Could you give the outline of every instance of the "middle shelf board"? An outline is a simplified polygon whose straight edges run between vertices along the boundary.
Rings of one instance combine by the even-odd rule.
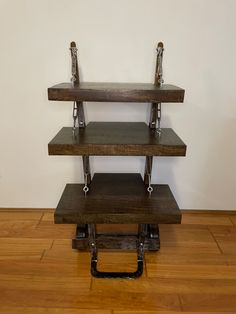
[[[86,82],[82,82],[74,87],[71,83],[61,83],[48,88],[48,100],[67,101],[83,101],[106,102],[127,102],[154,103],[158,102],[167,103],[171,102],[179,103],[184,101],[184,89],[173,85],[163,84],[162,86],[158,86],[148,83],[118,83]]]
[[[154,224],[163,223],[168,224],[181,222],[181,213],[170,189],[168,185],[152,185],[153,191],[150,196],[140,174],[138,173],[95,173],[87,196],[84,195],[83,188],[84,184],[67,184],[54,214],[55,223],[81,224],[86,223],[104,224],[108,223],[115,224],[125,224],[129,223],[134,224],[141,223]]]
[[[142,122],[90,122],[85,128],[77,129],[73,132],[71,127],[63,127],[48,145],[49,155],[83,155],[106,156],[186,156],[186,146],[184,143],[171,128],[162,128],[160,136],[156,130],[150,129],[146,123]]]

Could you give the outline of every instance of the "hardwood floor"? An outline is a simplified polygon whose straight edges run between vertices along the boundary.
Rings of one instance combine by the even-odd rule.
[[[19,314],[24,313],[90,314],[169,314],[186,313],[203,314],[236,313],[236,217],[235,212],[216,213],[192,212],[183,212],[183,225],[160,225],[161,243],[161,249],[158,253],[145,252],[145,270],[143,276],[136,280],[127,280],[97,279],[90,276],[89,264],[90,258],[89,253],[71,250],[71,239],[74,235],[75,225],[53,225],[53,210],[13,210],[1,209],[0,214],[0,313],[7,314],[15,313]],[[131,252],[99,252],[99,266],[101,270],[122,271],[127,270],[133,271],[136,265],[136,254]]]

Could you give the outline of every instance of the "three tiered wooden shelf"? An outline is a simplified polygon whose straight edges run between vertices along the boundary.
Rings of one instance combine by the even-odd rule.
[[[48,99],[56,101],[74,101],[73,113],[74,127],[63,127],[48,145],[49,155],[77,155],[82,156],[84,169],[84,184],[67,184],[55,212],[55,223],[64,224],[77,224],[76,237],[72,241],[72,248],[77,249],[91,249],[91,274],[97,277],[116,278],[137,278],[142,274],[144,250],[159,250],[160,244],[158,224],[162,223],[167,224],[181,223],[181,212],[168,185],[151,184],[151,177],[153,156],[186,156],[186,145],[171,128],[161,128],[161,103],[181,103],[184,99],[184,90],[176,86],[162,84],[162,68],[163,44],[159,43],[157,49],[157,64],[154,84],[128,83],[107,83],[79,82],[79,76],[76,44],[72,42],[70,47],[72,60],[72,83],[64,83],[56,85],[48,89]],[[86,126],[84,117],[83,106],[83,101],[90,102],[107,102],[152,103],[149,126],[143,122],[91,122]],[[139,173],[96,173],[92,176],[90,172],[89,156],[146,156],[144,179]],[[101,272],[97,270],[97,248],[106,249],[137,249],[137,269],[133,272]],[[96,232],[96,224],[138,224],[138,230],[136,234],[121,234],[111,233],[107,234]]]

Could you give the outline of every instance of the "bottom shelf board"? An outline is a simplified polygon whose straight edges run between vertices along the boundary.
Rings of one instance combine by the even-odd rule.
[[[150,196],[140,174],[138,173],[127,173],[123,174],[117,173],[95,173],[86,196],[83,191],[84,184],[67,184],[55,212],[55,223],[75,224],[86,223],[104,224],[109,223],[113,224],[126,223],[145,223],[149,224],[162,223],[172,224],[181,222],[181,213],[172,193],[168,185],[152,185],[153,191]]]

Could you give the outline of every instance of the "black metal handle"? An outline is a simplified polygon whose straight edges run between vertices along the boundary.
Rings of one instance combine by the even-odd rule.
[[[95,260],[91,260],[91,273],[94,277],[99,278],[108,278],[112,279],[113,278],[134,279],[135,279],[141,276],[143,272],[143,260],[138,260],[137,263],[137,270],[133,272],[104,272],[97,270],[97,261]]]
[[[91,273],[94,277],[99,278],[116,278],[135,279],[141,276],[143,272],[143,265],[144,247],[144,243],[147,232],[147,225],[145,224],[140,224],[139,227],[139,237],[137,243],[137,267],[136,271],[132,272],[102,272],[97,269],[97,256],[96,235],[96,228],[95,224],[88,224],[88,229],[89,241],[91,252]]]

